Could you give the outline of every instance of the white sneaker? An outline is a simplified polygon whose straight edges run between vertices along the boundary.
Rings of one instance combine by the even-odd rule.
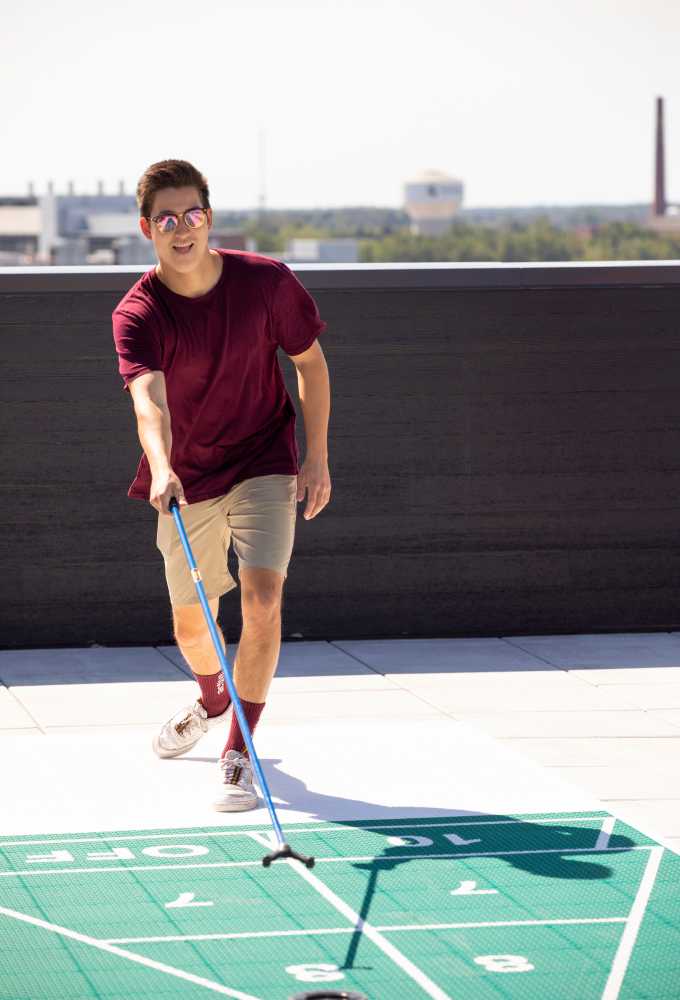
[[[162,758],[168,758],[180,756],[193,747],[209,729],[225,720],[230,706],[220,715],[209,718],[207,712],[198,699],[194,704],[180,710],[162,726],[160,732],[153,737],[152,746],[157,755]]]
[[[218,761],[222,773],[220,793],[213,803],[215,809],[219,811],[242,811],[257,808],[258,799],[256,791],[252,782],[253,772],[251,763],[248,757],[235,750],[230,750]]]

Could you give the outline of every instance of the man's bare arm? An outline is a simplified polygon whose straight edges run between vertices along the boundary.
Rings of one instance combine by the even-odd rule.
[[[165,378],[162,371],[145,372],[129,383],[129,390],[133,400],[140,442],[145,452],[153,474],[167,470],[170,466],[171,447],[172,443],[170,415],[167,404]]]
[[[149,502],[162,513],[169,513],[168,505],[172,496],[176,496],[180,504],[186,503],[181,483],[171,468],[171,454],[172,442],[170,414],[167,403],[166,387],[164,374],[160,371],[143,373],[128,384],[133,401],[136,416],[139,439],[148,460],[152,475],[152,481]]]
[[[327,440],[330,409],[330,385],[328,367],[322,350],[317,339],[307,351],[295,356],[287,355],[296,367],[298,380],[298,391],[304,420],[306,445],[305,450],[306,458],[328,462],[328,445]]]

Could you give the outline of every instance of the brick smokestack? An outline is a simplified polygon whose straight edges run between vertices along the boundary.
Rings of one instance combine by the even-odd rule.
[[[655,160],[655,182],[654,215],[663,217],[666,213],[664,158],[664,134],[663,111],[663,98],[657,96],[656,103],[656,137]]]

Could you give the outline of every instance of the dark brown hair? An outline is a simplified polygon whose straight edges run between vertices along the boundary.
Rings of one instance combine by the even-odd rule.
[[[149,217],[155,194],[159,191],[167,188],[194,187],[198,190],[203,208],[210,208],[208,183],[205,177],[190,163],[184,160],[168,159],[153,164],[145,170],[137,185],[136,197],[141,217]]]

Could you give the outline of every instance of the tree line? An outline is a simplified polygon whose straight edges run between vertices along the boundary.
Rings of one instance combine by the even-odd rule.
[[[411,262],[440,261],[463,262],[493,262],[639,260],[680,260],[680,233],[661,233],[632,222],[617,221],[571,228],[558,227],[543,217],[526,224],[517,222],[501,225],[484,225],[455,221],[441,236],[414,235],[407,226],[366,233],[366,227],[344,226],[341,234],[336,227],[295,223],[281,220],[281,225],[272,224],[271,218],[266,226],[253,219],[243,227],[247,235],[254,237],[260,252],[284,253],[288,239],[299,237],[334,238],[353,235],[359,241],[359,258],[361,262]]]

